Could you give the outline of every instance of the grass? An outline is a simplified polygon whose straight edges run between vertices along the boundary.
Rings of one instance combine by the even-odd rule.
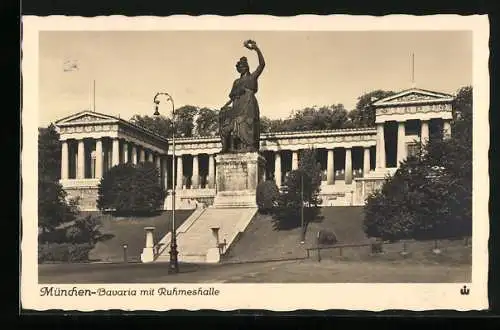
[[[405,250],[402,242],[390,244],[384,244],[383,249],[383,253],[377,254],[371,254],[371,246],[335,248],[324,249],[320,251],[321,260],[349,261],[350,262],[395,262],[409,264],[436,264],[459,265],[472,265],[472,250],[470,246],[465,246],[463,240],[443,240],[439,242],[439,248],[441,253],[437,254],[433,253],[434,241],[407,241]],[[313,250],[309,252],[311,259],[317,260],[317,251]],[[401,254],[406,251],[406,255]]]
[[[92,261],[113,262],[119,262],[123,261],[123,244],[127,244],[127,257],[129,261],[139,261],[145,242],[145,234],[144,227],[152,226],[156,227],[154,234],[155,243],[159,241],[171,228],[171,212],[165,211],[157,215],[149,217],[144,216],[130,217],[116,217],[109,214],[103,214],[96,212],[100,217],[102,224],[101,233],[109,237],[109,239],[98,242],[95,247],[91,252],[89,256]],[[176,213],[176,227],[180,226],[189,216],[193,210],[178,210]]]
[[[285,230],[273,230],[272,216],[257,213],[245,231],[238,240],[228,252],[225,260],[230,261],[249,261],[273,259],[301,257],[305,256],[307,247],[315,246],[317,232],[322,229],[334,231],[337,235],[339,243],[356,243],[368,241],[362,229],[363,215],[363,207],[322,207],[318,221],[309,223],[306,234],[305,244],[300,244],[301,236],[301,228],[296,228]]]
[[[345,244],[360,243],[369,241],[363,230],[364,211],[364,207],[360,206],[338,206],[334,207],[322,207],[321,209],[319,221],[309,223],[308,230],[314,232],[315,235],[320,229],[332,231],[336,234],[339,244]]]
[[[306,249],[316,247],[316,235],[318,231],[323,229],[335,232],[339,244],[366,244],[371,242],[363,231],[363,207],[322,207],[320,215],[320,220],[309,223],[304,244],[300,244],[301,234],[301,229],[297,228],[286,230],[273,230],[272,216],[257,213],[245,231],[229,250],[222,262],[229,263],[244,263],[274,260],[283,260],[297,258],[304,258],[308,255]],[[324,249],[320,251],[322,263],[327,260],[351,262],[367,262],[371,263],[384,262],[395,262],[411,264],[425,264],[472,265],[472,252],[470,247],[464,247],[464,240],[442,240],[437,243],[442,253],[438,254],[431,253],[434,247],[434,241],[407,241],[406,246],[407,255],[402,256],[403,242],[384,244],[382,254],[372,254],[371,246],[335,248]],[[317,250],[310,250],[310,260],[318,260]]]

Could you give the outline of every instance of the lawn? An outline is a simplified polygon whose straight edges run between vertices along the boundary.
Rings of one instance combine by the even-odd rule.
[[[460,239],[458,240],[442,240],[438,241],[439,254],[433,253],[435,241],[413,241],[399,242],[383,245],[383,253],[377,254],[373,254],[369,246],[334,248],[320,249],[320,260],[352,261],[383,262],[399,262],[414,263],[437,264],[462,265],[472,265],[472,250],[470,246],[464,246],[464,240]],[[310,257],[315,260],[318,260],[318,250],[310,250]]]
[[[301,228],[296,228],[285,230],[274,230],[272,222],[272,216],[257,213],[245,231],[229,250],[225,260],[230,261],[251,261],[286,258],[303,257],[306,255],[306,247],[316,246],[316,236],[319,230],[325,229],[336,232],[339,243],[354,243],[367,242],[368,240],[362,229],[363,215],[363,207],[322,207],[318,219],[308,224],[306,236],[305,244],[300,244],[301,238]]]
[[[171,212],[165,211],[160,214],[154,216],[148,217],[143,216],[139,217],[117,217],[107,214],[101,214],[96,212],[99,216],[102,222],[101,232],[107,239],[97,243],[95,247],[91,252],[89,256],[92,261],[115,262],[119,262],[123,261],[123,244],[127,244],[127,257],[129,261],[139,261],[145,242],[145,234],[144,227],[152,226],[156,227],[154,235],[155,242],[158,242],[165,234],[171,230]],[[176,213],[176,227],[180,226],[189,216],[193,210],[178,210]]]

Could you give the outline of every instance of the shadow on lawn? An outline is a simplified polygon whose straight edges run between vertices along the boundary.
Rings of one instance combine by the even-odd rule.
[[[321,223],[325,218],[321,213],[319,209],[308,208],[304,208],[303,218],[300,209],[295,211],[291,210],[279,210],[274,213],[268,215],[272,217],[273,226],[273,230],[278,231],[284,231],[293,230],[304,226],[304,230],[307,231],[307,226],[311,223]]]

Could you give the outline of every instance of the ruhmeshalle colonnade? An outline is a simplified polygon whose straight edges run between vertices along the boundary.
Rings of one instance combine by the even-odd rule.
[[[282,185],[288,172],[298,168],[301,150],[311,148],[318,149],[318,160],[323,172],[321,194],[324,205],[363,205],[368,194],[379,186],[387,174],[391,174],[408,155],[414,153],[416,144],[420,141],[424,142],[431,138],[442,138],[441,132],[449,137],[452,114],[452,95],[419,89],[410,89],[372,103],[376,109],[376,126],[365,128],[271,133],[260,134],[260,152],[266,160],[265,178],[275,181],[278,186]],[[138,163],[144,161],[154,162],[160,171],[162,183],[169,190],[176,184],[179,208],[194,208],[197,202],[211,204],[216,193],[216,156],[222,150],[219,136],[176,138],[176,182],[172,182],[172,160],[171,145],[167,139],[122,119],[100,113],[84,111],[62,119],[56,122],[61,138],[61,183],[70,196],[80,196],[82,209],[94,210],[97,194],[97,185],[103,173],[113,166],[126,162]]]

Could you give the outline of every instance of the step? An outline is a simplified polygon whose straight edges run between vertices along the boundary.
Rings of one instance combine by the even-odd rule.
[[[186,263],[205,263],[206,261],[206,254],[179,254],[178,256],[178,260],[183,262]]]
[[[184,235],[200,216],[205,212],[206,208],[198,208],[190,215],[188,219],[187,219],[177,228],[176,233],[177,241]],[[171,232],[168,232],[156,245],[161,245],[159,252],[159,256],[158,257],[165,253],[168,255],[169,248],[171,241]]]

